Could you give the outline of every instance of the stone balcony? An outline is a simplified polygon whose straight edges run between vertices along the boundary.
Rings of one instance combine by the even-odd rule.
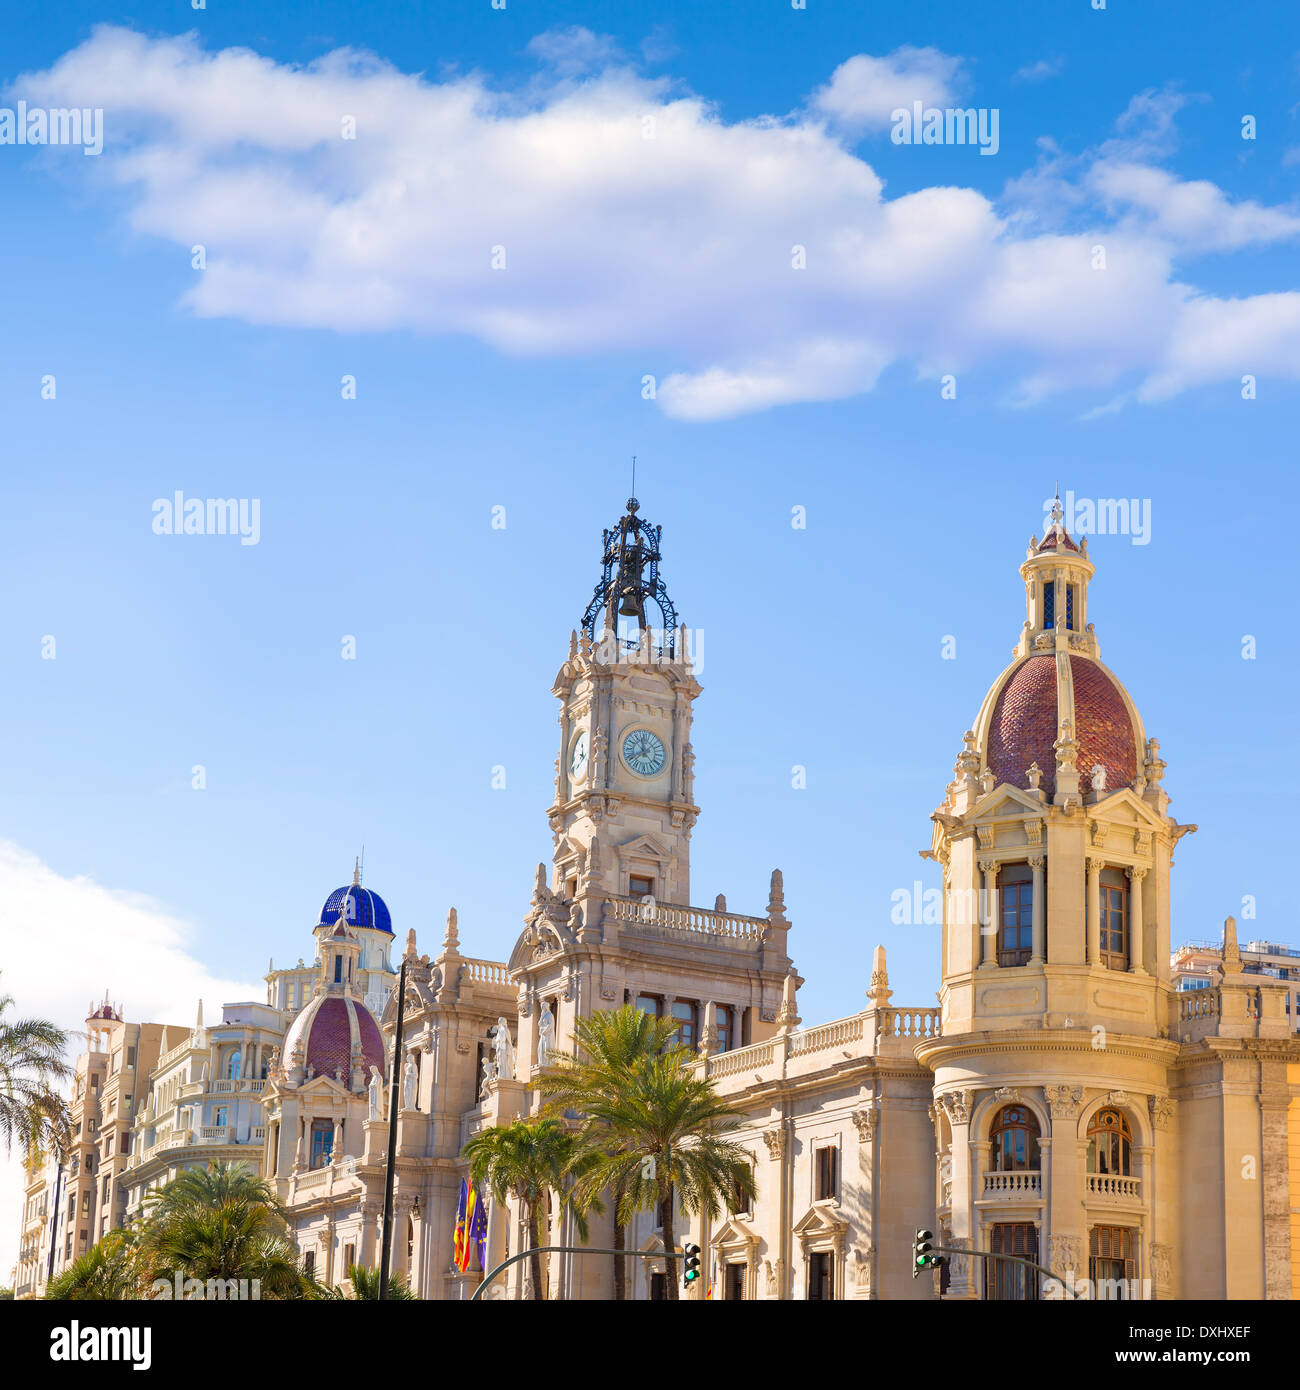
[[[1120,1203],[1141,1203],[1141,1178],[1129,1176],[1104,1174],[1086,1174],[1086,1196],[1089,1201]]]
[[[984,1175],[983,1192],[984,1197],[1000,1200],[1018,1200],[1039,1201],[1042,1196],[1042,1176],[1040,1171],[1006,1171],[1002,1172],[989,1172]]]
[[[809,1074],[872,1055],[912,1058],[915,1041],[940,1036],[940,1011],[936,1008],[897,1008],[884,1006],[807,1029],[779,1033],[766,1041],[722,1053],[700,1057],[694,1064],[708,1079],[734,1080],[726,1089],[763,1084]]]

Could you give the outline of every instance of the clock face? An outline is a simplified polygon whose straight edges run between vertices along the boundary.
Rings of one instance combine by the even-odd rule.
[[[571,746],[570,769],[571,775],[576,779],[580,779],[585,772],[589,756],[588,733],[584,730],[577,735]]]
[[[645,729],[634,729],[625,736],[622,745],[623,760],[631,771],[643,777],[652,777],[658,774],[665,764],[666,752],[663,742],[653,733]]]

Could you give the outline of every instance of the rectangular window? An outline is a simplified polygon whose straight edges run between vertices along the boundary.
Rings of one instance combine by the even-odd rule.
[[[666,1282],[666,1273],[662,1271],[652,1271],[650,1278],[650,1301],[667,1301]]]
[[[653,894],[654,881],[652,877],[633,875],[629,879],[629,896],[639,898]]]
[[[315,1251],[307,1251],[304,1256],[304,1271],[308,1277],[314,1277],[315,1271]]]
[[[126,1052],[126,1060],[125,1064],[128,1069],[134,1068],[136,1064],[136,1047],[133,1045],[127,1047]]]
[[[675,1041],[682,1046],[694,1051],[696,1046],[695,1017],[695,1006],[692,1002],[678,1000],[672,1004],[672,1017],[679,1023]]]
[[[834,1298],[832,1253],[819,1251],[811,1254],[809,1258],[808,1279],[808,1300],[813,1301],[830,1301]]]
[[[724,1298],[728,1301],[742,1301],[745,1296],[745,1277],[747,1266],[742,1263],[728,1263],[726,1267]]]
[[[332,1121],[326,1120],[317,1120],[312,1122],[311,1135],[311,1160],[310,1167],[314,1170],[328,1166],[331,1160],[334,1128]]]
[[[718,1006],[716,1010],[716,1027],[718,1052],[730,1051],[732,1044],[732,1035],[731,1012],[730,1008],[725,1006]]]
[[[834,1146],[825,1146],[816,1150],[816,1193],[815,1200],[825,1200],[834,1199],[837,1195],[838,1159],[838,1149]]]
[[[1043,628],[1052,630],[1055,626],[1055,585],[1054,581],[1049,580],[1044,583],[1043,590]]]
[[[355,1244],[350,1243],[345,1245],[344,1250],[344,1274],[346,1278],[356,1263]]]
[[[996,1259],[986,1259],[985,1298],[994,1301],[1036,1301],[1038,1297],[1038,1283],[1036,1273],[1026,1266]],[[1013,1256],[1038,1262],[1038,1233],[1034,1223],[994,1224],[989,1233],[989,1248],[992,1253]]]
[[[1127,970],[1128,964],[1126,877],[1119,869],[1104,869],[1100,875],[1100,941],[1101,963],[1109,969]]]
[[[1033,874],[1029,864],[1005,864],[998,873],[998,965],[1004,967],[1024,965],[1029,961],[1032,950],[1033,894]]]
[[[1097,1226],[1090,1230],[1089,1278],[1093,1283],[1093,1298],[1097,1300],[1116,1301],[1136,1297],[1136,1262],[1134,1256],[1133,1232],[1131,1228]]]
[[[82,1193],[81,1208],[81,1215],[85,1217],[89,1216],[90,1210],[91,1196],[89,1192]]]
[[[222,1106],[216,1107],[214,1118],[214,1125],[219,1128],[227,1126],[228,1122],[228,1107]]]
[[[639,995],[636,1000],[636,1007],[643,1012],[658,1018],[661,1010],[661,1002],[656,996],[644,995]]]

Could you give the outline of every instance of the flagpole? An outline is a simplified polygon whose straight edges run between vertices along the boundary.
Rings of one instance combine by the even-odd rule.
[[[407,956],[403,955],[399,972],[397,1012],[389,1093],[389,1126],[383,1214],[383,1231],[378,1298],[381,1302],[387,1299],[389,1271],[392,1246],[394,1183],[397,1137],[399,1069],[402,1053]]]

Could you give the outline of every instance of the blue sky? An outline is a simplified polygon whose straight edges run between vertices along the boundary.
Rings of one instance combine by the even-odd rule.
[[[844,5],[615,5],[258,6],[220,1],[205,11],[78,4],[9,18],[2,103],[104,106],[104,155],[1,146],[0,396],[6,439],[0,827],[7,891],[5,985],[69,1025],[104,986],[135,1016],[191,1017],[190,989],[256,985],[268,956],[297,957],[322,902],[365,843],[368,882],[430,947],[455,903],[467,952],[503,959],[517,934],[547,830],[557,733],[550,684],[599,573],[600,530],[622,510],[634,452],[644,513],[664,527],[665,577],[684,621],[704,632],[693,897],[759,912],[772,866],[783,867],[806,1021],[855,1012],[883,940],[898,1002],[933,1003],[938,933],[890,924],[890,893],[932,876],[918,856],[962,739],[1024,619],[1017,567],[1053,490],[1150,501],[1150,543],[1099,535],[1090,616],[1167,760],[1174,815],[1201,827],[1177,855],[1174,938],[1206,938],[1252,894],[1259,916],[1242,934],[1299,942],[1281,800],[1297,752],[1291,544],[1300,343],[1297,273],[1300,41],[1291,7],[1265,4],[1227,21],[1210,5],[1035,6],[911,5],[868,16]],[[885,109],[909,83],[945,103],[999,110],[999,150],[892,144]],[[260,499],[261,540],[154,535],[151,504],[175,493]],[[317,133],[352,108],[362,132],[346,149]],[[120,937],[72,889],[135,917]],[[627,131],[649,112],[658,122],[651,165]],[[511,268],[493,279],[487,253],[499,235]],[[1111,260],[1100,275],[1078,260],[1100,241]]]

